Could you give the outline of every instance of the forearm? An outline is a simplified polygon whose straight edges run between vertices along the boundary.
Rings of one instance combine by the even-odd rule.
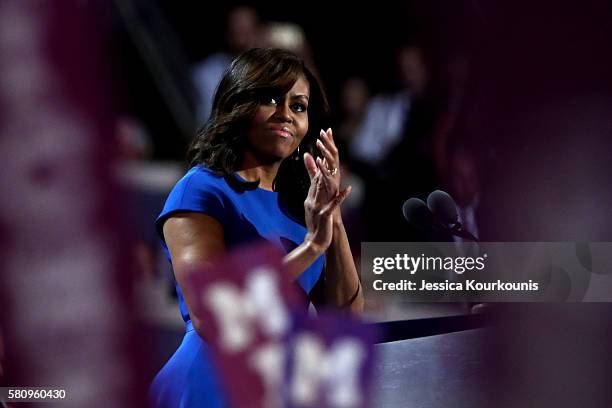
[[[332,242],[326,254],[325,285],[325,296],[326,302],[340,307],[345,307],[354,313],[359,314],[363,311],[364,302],[358,274],[356,269],[345,228],[339,211],[334,216],[334,229]]]
[[[317,246],[307,237],[304,242],[284,257],[283,262],[284,267],[290,278],[295,280],[323,254],[324,249]]]

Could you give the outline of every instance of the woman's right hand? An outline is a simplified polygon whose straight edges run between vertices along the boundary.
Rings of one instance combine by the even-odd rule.
[[[304,203],[307,232],[304,242],[309,242],[318,252],[322,253],[327,250],[331,242],[333,235],[333,213],[335,209],[339,207],[349,194],[351,190],[350,186],[341,191],[335,197],[329,197],[325,189],[325,184],[324,176],[318,167],[313,157],[308,153],[304,153],[304,162],[310,178],[310,186],[307,197]]]

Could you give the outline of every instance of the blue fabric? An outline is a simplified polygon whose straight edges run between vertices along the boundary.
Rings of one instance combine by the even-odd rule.
[[[183,178],[179,180],[169,195],[162,211],[156,221],[156,227],[162,241],[162,245],[167,258],[172,263],[170,255],[162,233],[163,223],[173,214],[179,212],[197,212],[206,214],[218,220],[223,227],[226,248],[231,248],[244,243],[263,238],[275,244],[287,253],[302,243],[306,233],[305,227],[286,215],[279,207],[278,193],[258,188],[252,190],[240,191],[233,189],[224,178],[217,176],[206,167],[196,166],[188,171]],[[175,285],[178,296],[179,307],[187,329],[184,339],[175,353],[158,374],[151,385],[150,394],[154,407],[218,407],[227,406],[227,401],[222,390],[222,384],[212,364],[207,346],[193,329],[180,287]],[[298,283],[308,294],[319,278],[322,271],[324,260],[323,255],[299,277]]]

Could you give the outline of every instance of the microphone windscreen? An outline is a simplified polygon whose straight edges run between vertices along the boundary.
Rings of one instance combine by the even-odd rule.
[[[427,197],[427,204],[429,208],[444,225],[455,225],[458,221],[458,214],[456,204],[452,197],[447,193],[441,190],[435,190]]]
[[[423,200],[416,198],[410,198],[403,203],[402,211],[405,218],[411,225],[423,231],[429,231],[437,227],[437,223],[434,216]]]

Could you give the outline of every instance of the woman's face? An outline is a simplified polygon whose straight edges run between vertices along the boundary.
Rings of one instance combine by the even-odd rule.
[[[305,76],[300,76],[291,89],[284,95],[274,95],[266,96],[262,101],[252,121],[247,135],[248,149],[257,157],[265,161],[280,161],[290,156],[298,146],[308,130],[309,122],[308,123],[309,84]]]

